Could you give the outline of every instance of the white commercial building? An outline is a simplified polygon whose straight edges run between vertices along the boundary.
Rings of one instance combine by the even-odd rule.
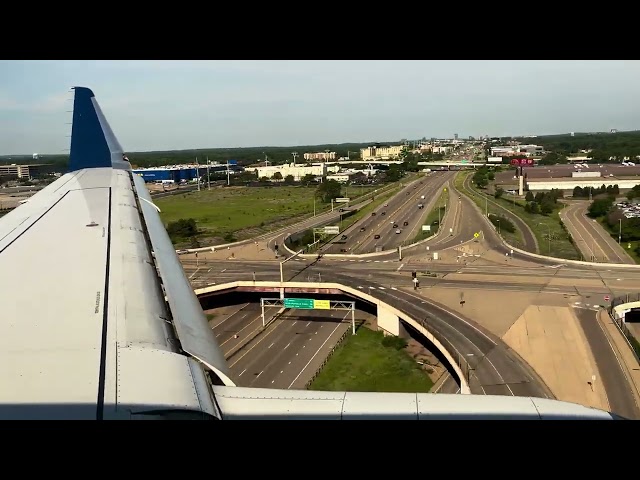
[[[397,158],[405,147],[404,145],[397,145],[395,146],[373,146],[361,149],[361,160],[384,159]]]
[[[317,152],[313,153],[304,153],[304,159],[310,161],[326,161],[335,160],[336,156],[336,152]]]
[[[299,181],[307,175],[322,176],[326,176],[327,172],[327,166],[324,164],[302,165],[296,165],[292,164],[274,165],[256,168],[255,170],[258,178],[266,177],[271,178],[278,172],[281,174],[283,179],[289,175],[293,176],[295,181]]]
[[[327,175],[326,179],[329,180],[334,180],[340,183],[344,183],[348,182],[350,178],[350,174],[336,174],[332,175]]]

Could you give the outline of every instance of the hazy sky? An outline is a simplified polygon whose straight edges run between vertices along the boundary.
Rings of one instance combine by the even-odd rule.
[[[494,135],[513,135],[640,129],[640,61],[187,61],[0,61],[0,154],[62,153],[68,150],[72,104],[71,85],[87,86],[93,90],[111,126],[126,151],[162,150],[215,147],[273,146],[376,141],[396,141],[406,138]]]

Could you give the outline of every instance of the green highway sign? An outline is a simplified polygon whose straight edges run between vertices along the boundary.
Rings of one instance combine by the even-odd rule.
[[[284,308],[301,309],[314,309],[314,299],[292,298],[284,298]]]

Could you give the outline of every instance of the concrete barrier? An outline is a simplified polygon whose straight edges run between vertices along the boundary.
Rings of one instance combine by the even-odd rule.
[[[426,325],[393,306],[362,291],[342,284],[330,282],[325,283],[309,282],[296,282],[250,281],[237,281],[200,288],[194,290],[196,296],[223,290],[228,290],[240,287],[292,288],[319,289],[332,289],[344,292],[382,308],[408,323],[428,339],[443,355],[454,370],[460,382],[462,394],[470,394],[470,390],[467,377],[463,372],[463,368],[468,370],[468,366],[464,365],[465,360],[463,355],[450,344],[448,349],[434,333],[430,331]]]

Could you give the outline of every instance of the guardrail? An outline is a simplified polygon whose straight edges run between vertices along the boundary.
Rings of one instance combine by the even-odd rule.
[[[305,385],[305,389],[309,389],[310,386],[317,377],[321,372],[335,352],[342,344],[351,332],[348,328],[338,340],[334,346],[333,346],[324,360],[321,364],[316,370],[316,371],[311,378]]]
[[[640,365],[640,345],[636,348],[632,342],[639,342],[628,328],[625,323],[621,318],[617,319],[612,308],[608,313],[608,314],[622,335],[630,349],[638,365]]]

